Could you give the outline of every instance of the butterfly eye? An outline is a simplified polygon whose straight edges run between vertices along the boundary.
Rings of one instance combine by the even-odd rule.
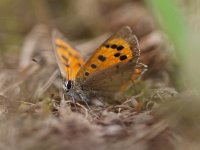
[[[65,81],[63,85],[63,87],[64,91],[69,92],[69,91],[72,87],[72,81],[70,80],[66,81]]]

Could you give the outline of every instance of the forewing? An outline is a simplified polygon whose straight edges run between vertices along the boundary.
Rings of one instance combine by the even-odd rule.
[[[119,31],[112,36],[100,46],[86,63],[80,70],[77,75],[76,81],[77,85],[80,85],[83,90],[90,96],[99,97],[104,97],[107,101],[111,101],[116,98],[116,93],[119,93],[123,85],[125,85],[132,80],[136,80],[142,73],[144,69],[143,65],[139,65],[138,61],[140,53],[138,42],[136,36],[134,35],[129,27],[124,27]]]
[[[68,80],[75,80],[76,75],[81,66],[84,64],[84,61],[79,52],[74,49],[73,47],[68,44],[69,43],[59,31],[55,30],[53,32],[53,45],[57,61],[59,67],[61,72],[62,76]]]
[[[140,53],[136,36],[132,33],[132,31],[129,27],[125,27],[123,28],[113,35],[107,40],[97,49],[86,63],[85,65],[81,67],[76,77],[76,81],[81,83],[85,82],[87,83],[91,76],[95,75],[99,73],[101,74],[102,71],[107,69],[115,65],[128,62],[132,62],[133,61],[137,63]]]

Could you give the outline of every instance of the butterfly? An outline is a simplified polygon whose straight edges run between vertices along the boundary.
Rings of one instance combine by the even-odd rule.
[[[66,94],[71,98],[76,101],[82,101],[89,102],[96,98],[102,99],[108,103],[112,103],[117,101],[121,101],[118,93],[122,93],[121,90],[125,87],[132,81],[137,80],[144,72],[147,68],[147,66],[143,64],[138,62],[140,54],[140,51],[137,38],[132,32],[130,27],[127,26],[122,28],[105,41],[90,57],[86,62],[79,52],[72,47],[69,43],[59,31],[53,31],[53,45],[58,65],[62,76],[64,80],[63,83],[63,88]]]

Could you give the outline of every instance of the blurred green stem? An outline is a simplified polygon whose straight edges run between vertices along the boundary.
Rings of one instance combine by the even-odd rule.
[[[185,85],[189,88],[194,88],[198,90],[200,90],[200,58],[198,58],[200,55],[199,49],[200,49],[199,43],[197,41],[198,37],[199,39],[199,34],[194,32],[189,26],[190,25],[186,22],[186,18],[184,18],[184,15],[179,8],[176,0],[146,0],[147,4],[151,7],[161,26],[166,32],[168,36],[173,43],[175,47],[175,51],[177,55],[181,68],[181,76],[182,76],[184,80],[180,80],[182,85],[184,84],[183,81],[186,80],[187,85]]]

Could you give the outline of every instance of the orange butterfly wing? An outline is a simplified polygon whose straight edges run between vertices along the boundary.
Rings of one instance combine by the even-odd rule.
[[[69,45],[67,41],[61,33],[57,31],[54,31],[53,34],[53,43],[56,56],[57,60],[62,76],[66,78],[68,80],[75,80],[76,75],[80,68],[84,63],[84,59],[81,56],[79,52],[74,49],[74,48]]]
[[[132,32],[132,30],[128,27],[124,27],[113,35],[100,46],[93,54],[86,63],[80,69],[76,76],[75,85],[84,91],[85,96],[88,98],[97,98],[101,97],[108,102],[114,102],[115,100],[120,101],[121,98],[123,98],[123,92],[122,95],[117,94],[120,93],[123,86],[128,87],[131,80],[135,80],[139,78],[143,71],[144,67],[140,68],[138,63],[140,52],[137,38]]]
[[[133,61],[133,60],[137,62],[139,58],[140,52],[137,41],[137,39],[130,28],[128,27],[124,27],[119,31],[112,36],[101,45],[94,53],[86,63],[85,65],[81,67],[77,75],[77,80],[84,80],[88,78],[88,76],[92,75],[108,68],[112,66],[120,63],[124,63],[128,62]]]

